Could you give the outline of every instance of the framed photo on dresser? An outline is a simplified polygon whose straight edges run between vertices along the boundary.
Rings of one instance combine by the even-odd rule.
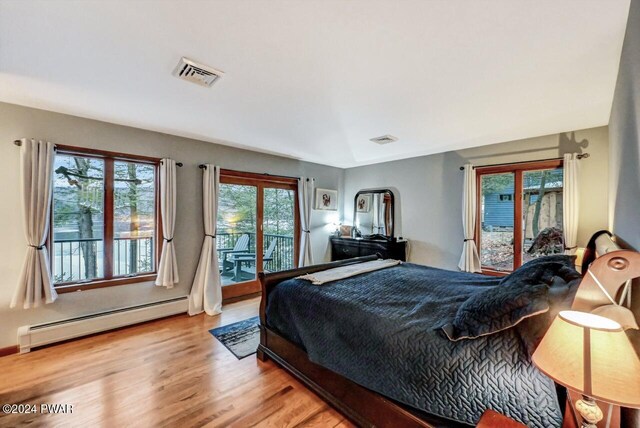
[[[340,237],[351,237],[352,230],[352,226],[346,225],[341,225],[340,228]]]

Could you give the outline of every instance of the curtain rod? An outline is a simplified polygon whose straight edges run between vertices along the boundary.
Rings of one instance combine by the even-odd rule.
[[[266,176],[275,177],[295,179],[300,179],[300,177],[282,175],[265,173],[253,173],[256,174],[261,174]],[[236,172],[241,173],[245,173],[248,171],[243,171],[227,169],[225,167],[225,171]],[[206,164],[201,164],[197,166],[201,169],[207,169],[207,168]],[[309,181],[309,178],[307,178],[306,181]]]
[[[515,165],[529,163],[540,162],[560,160],[564,159],[560,157],[552,158],[539,160],[529,161],[511,162],[494,164],[484,165],[473,166],[474,170],[476,168],[493,167],[511,165]],[[591,154],[587,153],[583,153],[576,156],[578,160],[582,159],[589,158]],[[464,166],[460,166],[460,171],[464,170]]]
[[[19,146],[23,145],[22,144],[22,141],[20,140],[14,140],[14,145]],[[181,162],[176,162],[176,166],[181,167],[183,167],[183,163]]]
[[[183,163],[181,162],[176,162],[176,166],[179,167],[183,167]],[[162,160],[159,162],[162,163]]]

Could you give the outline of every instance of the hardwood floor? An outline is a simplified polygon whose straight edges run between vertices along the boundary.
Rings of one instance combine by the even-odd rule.
[[[212,328],[248,318],[258,314],[259,298],[225,305],[223,314],[215,317],[180,315],[65,343],[34,351],[24,355],[12,355],[0,358],[0,404],[8,403],[37,405],[38,414],[0,414],[0,426],[129,427],[244,427],[253,426],[286,427],[353,427],[345,418],[272,362],[261,363],[253,355],[239,361],[207,331]],[[65,404],[74,406],[71,414],[40,414],[40,404]]]

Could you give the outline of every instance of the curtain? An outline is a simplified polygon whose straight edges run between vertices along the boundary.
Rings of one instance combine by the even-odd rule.
[[[11,302],[11,307],[21,306],[25,309],[40,306],[41,302],[52,303],[57,299],[57,294],[53,286],[49,257],[45,244],[49,232],[53,182],[54,151],[55,147],[53,143],[33,140],[21,139],[20,159],[21,177],[20,185],[22,192],[23,220],[26,240],[28,248],[18,285]]]
[[[476,174],[471,164],[466,164],[464,168],[464,181],[462,211],[462,218],[464,238],[462,254],[458,266],[462,271],[471,272],[481,272],[481,266],[475,241],[476,207]]]
[[[576,155],[572,154],[565,154],[563,168],[564,179],[563,190],[563,234],[565,254],[572,255],[576,253],[577,245],[577,238],[579,219],[579,161]]]
[[[314,186],[315,179],[311,178],[304,179],[306,178],[300,177],[298,184],[298,192],[300,215],[300,224],[301,228],[300,241],[300,249],[298,267],[302,267],[312,265],[313,261],[310,240],[311,211],[313,206]]]
[[[175,251],[174,240],[175,217],[176,211],[176,164],[174,160],[165,158],[161,160],[160,171],[160,205],[162,221],[162,227],[164,239],[155,285],[171,288],[179,281],[177,263]]]
[[[189,315],[195,315],[204,311],[211,316],[221,313],[222,297],[220,275],[216,241],[216,230],[219,184],[219,168],[208,163],[203,170],[203,201],[204,235],[200,258],[191,290],[189,300]]]

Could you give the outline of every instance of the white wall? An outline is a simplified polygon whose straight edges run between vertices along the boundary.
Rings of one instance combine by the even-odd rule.
[[[463,172],[458,168],[468,162],[477,165],[481,165],[553,158],[565,153],[578,151],[569,134],[557,134],[451,152],[349,169],[345,173],[345,223],[351,222],[353,215],[353,198],[358,190],[374,188],[392,188],[396,198],[396,235],[409,239],[410,261],[451,269],[456,269],[462,247],[462,198]],[[575,131],[575,139],[579,142],[586,139],[584,151],[589,152],[592,157],[581,160],[581,193],[579,245],[585,245],[592,233],[607,226],[608,136],[606,127]]]
[[[156,301],[188,294],[195,271],[203,236],[201,190],[201,170],[196,166],[204,162],[217,164],[224,168],[261,173],[315,177],[317,186],[340,190],[339,205],[343,199],[343,170],[281,157],[269,155],[148,131],[8,104],[0,103],[0,196],[3,206],[0,210],[0,342],[0,348],[16,344],[16,330],[18,326],[65,319],[111,309]],[[62,294],[54,304],[31,310],[8,309],[17,282],[26,249],[23,231],[19,190],[19,150],[11,141],[23,137],[42,139],[61,144],[94,148],[157,157],[169,157],[184,163],[184,167],[178,169],[178,208],[175,240],[181,282],[170,291],[147,283],[127,285],[73,293]],[[328,237],[331,231],[330,223],[339,217],[337,212],[314,211],[312,215],[312,248],[315,261],[321,262],[329,259]]]

